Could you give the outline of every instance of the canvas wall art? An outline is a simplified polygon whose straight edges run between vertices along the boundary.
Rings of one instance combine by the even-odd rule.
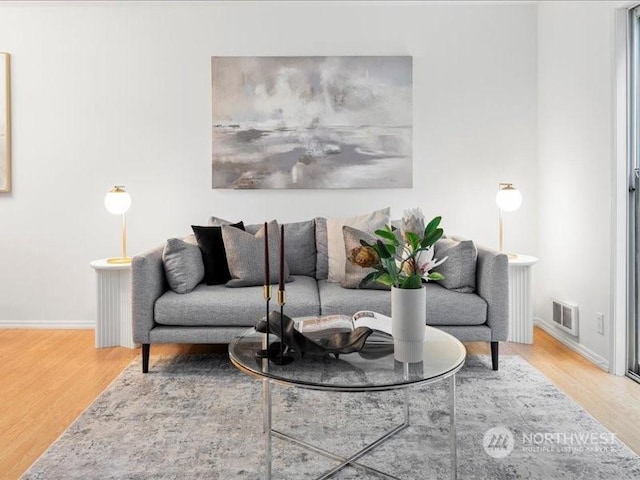
[[[0,52],[0,192],[10,192],[11,188],[11,164],[10,127],[10,54]]]
[[[212,57],[212,188],[256,188],[260,189],[297,188],[395,188],[412,186],[412,58],[408,56],[333,56],[329,57]]]

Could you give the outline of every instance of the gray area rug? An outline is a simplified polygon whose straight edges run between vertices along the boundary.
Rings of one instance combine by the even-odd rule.
[[[24,479],[263,479],[264,445],[262,432],[261,383],[238,371],[223,355],[187,355],[168,358],[152,357],[151,373],[142,375],[138,361],[129,366],[24,475]],[[458,412],[458,476],[462,479],[640,479],[640,458],[519,356],[501,356],[500,372],[492,371],[487,357],[470,356],[457,376]],[[401,421],[403,392],[337,394],[274,386],[274,427],[347,456]],[[406,479],[449,479],[449,417],[446,382],[410,390],[412,427],[360,460],[366,464]],[[274,480],[314,478],[334,465],[331,461],[274,438]],[[350,467],[335,476],[343,480],[378,478]]]

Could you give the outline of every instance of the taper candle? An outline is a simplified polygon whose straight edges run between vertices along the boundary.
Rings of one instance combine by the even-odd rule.
[[[268,226],[267,221],[264,223],[265,235],[265,285],[267,286],[271,284],[270,275],[269,251]]]
[[[280,238],[280,267],[279,288],[280,292],[285,290],[284,265],[284,227],[285,226],[281,225]]]

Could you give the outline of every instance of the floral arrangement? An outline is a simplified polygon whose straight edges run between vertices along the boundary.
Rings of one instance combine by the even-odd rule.
[[[404,212],[401,224],[400,236],[387,225],[382,229],[375,232],[379,238],[373,245],[361,239],[361,246],[352,249],[348,257],[349,261],[364,268],[372,268],[376,270],[367,275],[360,283],[361,288],[372,281],[385,285],[403,289],[419,289],[422,285],[422,280],[441,280],[445,277],[439,273],[430,271],[444,262],[447,257],[437,260],[434,256],[433,244],[443,235],[443,229],[439,227],[441,220],[440,216],[434,218],[425,226],[425,219],[421,209],[415,208]]]

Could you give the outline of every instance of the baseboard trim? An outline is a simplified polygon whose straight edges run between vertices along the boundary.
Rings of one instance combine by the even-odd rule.
[[[91,321],[80,321],[58,320],[53,321],[37,320],[0,320],[0,329],[92,329],[95,327],[95,323]]]
[[[569,348],[573,350],[600,368],[609,373],[609,361],[603,357],[576,341],[563,336],[561,332],[556,328],[554,324],[537,317],[534,317],[534,325],[539,327]]]

